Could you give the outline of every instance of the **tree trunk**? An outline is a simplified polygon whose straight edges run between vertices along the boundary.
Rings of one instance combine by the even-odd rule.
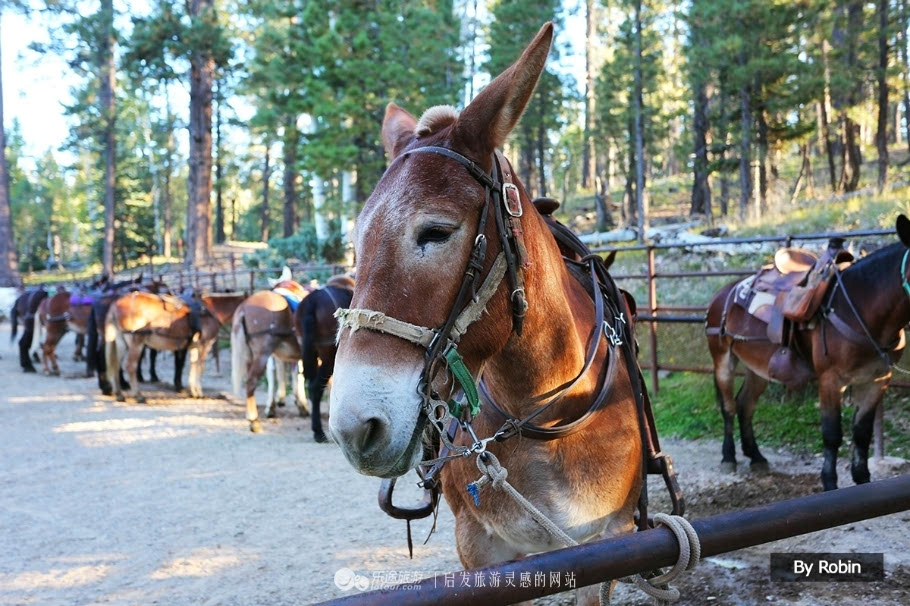
[[[597,217],[597,230],[601,231],[605,230],[614,225],[609,202],[609,190],[608,179],[605,173],[607,173],[606,162],[601,151],[596,158],[595,195],[595,205]]]
[[[186,263],[190,266],[202,266],[210,260],[212,243],[211,206],[212,180],[212,91],[215,64],[211,49],[203,47],[194,49],[190,57],[190,105],[189,128],[190,142],[187,211],[187,232]],[[190,17],[195,20],[200,19],[214,28],[215,19],[213,0],[189,0]]]
[[[113,12],[112,0],[102,0],[101,9],[101,17],[104,31],[101,52],[101,77],[99,97],[103,128],[103,140],[105,164],[105,205],[102,260],[102,272],[108,276],[113,276],[114,246],[115,162],[115,118],[114,86],[115,82]]]
[[[261,213],[260,241],[264,243],[268,241],[269,237],[269,208],[270,176],[271,171],[270,162],[270,146],[267,140],[265,147],[265,153],[263,173],[263,189]]]
[[[888,156],[888,91],[887,78],[888,56],[888,0],[878,0],[878,48],[879,52],[878,73],[878,119],[876,137],[876,144],[878,155],[878,180],[877,184],[879,194],[883,191],[887,182]]]
[[[750,104],[750,97],[748,85],[744,82],[740,88],[741,134],[739,166],[741,194],[740,192],[739,216],[740,220],[745,220],[752,193],[752,184],[750,171],[751,155],[752,115]]]
[[[848,0],[840,9],[840,14],[836,20],[832,34],[832,47],[840,52],[842,63],[841,67],[849,84],[842,87],[834,98],[834,106],[838,113],[840,136],[836,151],[841,160],[841,172],[837,189],[842,192],[854,191],[860,182],[861,154],[857,137],[858,126],[849,115],[849,109],[857,103],[860,92],[861,82],[857,72],[859,38],[862,29],[863,7],[863,0]]]
[[[699,76],[694,84],[694,113],[693,117],[694,163],[694,173],[690,215],[702,214],[707,216],[711,215],[711,193],[708,178],[708,159],[707,134],[709,127],[707,113],[708,100],[705,79]]]
[[[296,232],[297,226],[296,208],[297,204],[296,182],[297,178],[297,150],[299,135],[296,125],[296,116],[290,116],[285,125],[285,132],[283,144],[284,164],[284,177],[283,234],[285,238],[291,236]]]
[[[586,77],[585,82],[585,115],[582,169],[582,188],[591,188],[594,175],[598,174],[596,166],[596,153],[593,135],[595,115],[595,61],[594,57],[596,40],[596,5],[595,0],[586,0],[585,64]]]
[[[9,168],[7,164],[5,128],[3,109],[2,69],[0,69],[0,285],[5,287],[18,286],[21,281],[18,270],[18,262],[13,233],[10,197],[10,191]]]
[[[910,78],[908,60],[908,40],[907,33],[908,25],[907,5],[906,0],[901,0],[900,5],[900,21],[901,25],[898,29],[900,58],[901,62],[901,75],[903,99],[903,105],[906,133],[906,140],[908,147],[908,153],[910,153]]]
[[[636,205],[638,236],[639,242],[643,243],[647,226],[648,213],[646,197],[644,191],[645,185],[644,162],[644,142],[642,67],[642,21],[641,16],[642,4],[641,0],[636,0],[635,4],[634,77],[634,92],[633,90],[635,146]]]
[[[539,177],[539,188],[537,197],[547,197],[547,183],[545,169],[546,132],[546,130],[542,120],[538,123],[536,140],[537,154],[537,166]]]
[[[216,80],[215,107],[215,143],[216,153],[215,176],[216,200],[216,212],[215,241],[222,244],[225,240],[225,224],[223,198],[223,152],[221,142],[221,105],[223,101],[223,97],[221,94],[221,79]]]
[[[759,179],[759,202],[757,209],[759,218],[765,216],[769,207],[768,195],[769,183],[768,155],[768,126],[764,110],[760,108],[755,112],[757,124],[758,137],[757,141],[759,154],[758,170]]]
[[[167,136],[166,142],[164,184],[162,213],[163,217],[163,230],[162,239],[164,256],[169,259],[172,254],[172,205],[171,177],[173,169],[174,140],[173,133],[175,121],[171,111],[169,92],[169,86],[165,83],[164,88]]]

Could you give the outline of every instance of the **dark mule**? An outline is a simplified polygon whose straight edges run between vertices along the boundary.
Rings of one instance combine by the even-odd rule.
[[[851,399],[854,406],[852,476],[856,484],[870,481],[867,461],[875,413],[890,382],[893,364],[900,359],[904,345],[904,328],[910,320],[910,308],[907,259],[910,242],[910,220],[901,215],[896,224],[901,242],[883,248],[844,269],[836,271],[833,281],[812,320],[794,326],[792,353],[771,342],[767,335],[768,325],[751,315],[740,305],[731,303],[742,280],[727,285],[716,294],[710,303],[706,323],[719,403],[724,420],[723,469],[734,470],[736,465],[733,431],[734,415],[738,416],[743,454],[751,459],[751,465],[763,470],[768,463],[759,451],[752,427],[752,418],[757,400],[771,380],[778,380],[774,357],[782,354],[799,356],[805,379],[818,379],[824,458],[821,477],[825,491],[837,488],[836,458],[842,441],[841,408],[845,388],[852,387]],[[738,360],[744,362],[746,377],[734,399],[734,371]]]
[[[23,323],[23,332],[18,344],[20,365],[24,373],[37,373],[29,354],[34,338],[35,319],[41,302],[48,296],[48,292],[43,288],[38,288],[25,291],[17,299],[11,311],[11,316],[10,320],[12,325],[11,341],[15,339],[18,332],[18,323]]]
[[[325,286],[309,294],[299,306],[295,315],[295,323],[299,337],[308,399],[310,404],[311,422],[315,440],[319,442],[327,441],[322,426],[320,406],[324,391],[333,373],[337,348],[336,343],[338,324],[334,314],[337,309],[349,307],[353,296],[354,280],[348,276],[335,276],[328,280]]]

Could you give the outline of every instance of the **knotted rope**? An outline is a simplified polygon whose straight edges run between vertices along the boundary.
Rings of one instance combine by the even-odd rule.
[[[668,586],[685,572],[693,570],[700,559],[700,542],[694,529],[686,519],[680,516],[658,513],[653,517],[656,523],[665,525],[672,531],[678,542],[680,554],[676,563],[669,571],[647,579],[640,574],[632,575],[618,580],[633,584],[649,596],[655,598],[660,606],[665,606],[679,599],[680,593],[678,589]],[[475,460],[482,477],[466,487],[476,506],[480,505],[479,491],[488,484],[512,497],[525,511],[547,531],[567,546],[576,546],[580,544],[566,533],[522,495],[507,481],[508,470],[503,468],[493,452],[484,451]],[[610,581],[601,583],[599,595],[601,605],[610,604]]]

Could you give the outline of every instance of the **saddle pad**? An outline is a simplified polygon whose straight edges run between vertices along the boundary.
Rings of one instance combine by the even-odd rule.
[[[86,295],[82,295],[74,293],[70,297],[70,306],[92,305],[94,303],[94,299],[90,296]]]
[[[272,291],[282,296],[287,302],[292,312],[296,312],[301,300],[296,294],[289,290],[281,287],[276,288]]]
[[[733,301],[739,306],[745,310],[750,315],[765,323],[770,321],[771,312],[776,299],[775,294],[768,292],[759,291],[754,288],[756,280],[760,274],[756,274],[745,279],[736,286]]]

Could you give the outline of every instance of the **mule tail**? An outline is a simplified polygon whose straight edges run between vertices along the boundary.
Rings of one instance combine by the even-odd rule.
[[[251,356],[243,311],[241,309],[232,326],[230,345],[231,351],[231,375],[233,392],[236,398],[244,401],[246,397],[245,383],[247,376],[247,370],[249,362]]]
[[[46,327],[40,320],[40,315],[37,311],[34,316],[33,332],[34,336],[32,347],[32,351],[40,354],[42,349],[42,345],[46,338]]]
[[[305,298],[301,303],[303,307],[302,314],[300,342],[304,376],[308,382],[315,381],[318,373],[318,357],[316,345],[317,320],[316,311],[318,304],[316,300],[321,291],[316,291]]]
[[[118,348],[118,341],[121,335],[112,316],[114,314],[109,314],[105,322],[104,335],[105,356],[107,380],[113,388],[114,394],[120,394],[121,390],[120,375],[120,364]]]
[[[12,327],[10,340],[11,344],[15,339],[17,335],[18,329],[18,298],[11,310],[10,316],[10,320]]]

